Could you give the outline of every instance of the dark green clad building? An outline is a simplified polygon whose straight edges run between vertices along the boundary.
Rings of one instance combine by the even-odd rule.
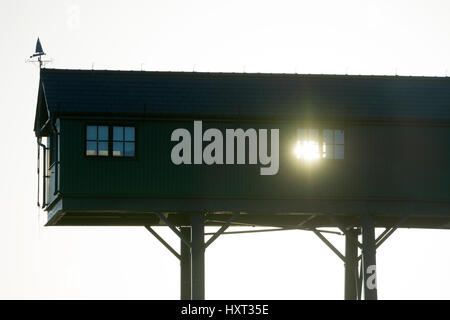
[[[111,71],[41,69],[34,130],[45,156],[43,204],[48,213],[48,225],[133,225],[150,226],[170,222],[176,227],[191,226],[191,213],[201,213],[206,225],[248,225],[315,230],[319,227],[338,227],[345,232],[362,227],[369,216],[372,227],[450,228],[450,78],[427,77],[320,75]]]

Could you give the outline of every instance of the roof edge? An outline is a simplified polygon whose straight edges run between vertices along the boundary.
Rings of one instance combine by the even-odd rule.
[[[186,75],[209,76],[223,76],[262,77],[260,78],[271,77],[296,78],[334,78],[341,79],[345,78],[352,79],[415,79],[446,80],[450,81],[450,77],[437,76],[395,75],[380,75],[358,74],[341,74],[291,73],[272,73],[260,72],[262,73],[254,72],[250,73],[244,72],[212,72],[190,71],[150,71],[128,70],[93,69],[68,69],[64,68],[60,69],[54,68],[41,68],[41,74],[64,73],[95,74],[118,74],[122,75],[126,74],[139,75],[159,74],[172,75]]]

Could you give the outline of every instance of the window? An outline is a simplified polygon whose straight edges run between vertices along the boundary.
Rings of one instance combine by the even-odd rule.
[[[135,128],[133,127],[113,126],[113,157],[133,157],[135,154]]]
[[[298,136],[296,145],[294,151],[295,154],[298,159],[309,160],[313,160],[322,158],[331,159],[344,159],[344,131],[335,129],[326,129],[322,130],[314,129],[298,129]]]
[[[295,148],[295,153],[298,159],[311,160],[320,158],[319,137],[319,130],[315,129],[298,129],[298,137],[297,144]]]
[[[121,157],[135,157],[135,127],[127,126],[106,126],[88,125],[86,128],[86,156],[101,156],[108,157],[106,156]]]
[[[344,130],[333,130],[327,129],[323,131],[323,142],[322,147],[323,157],[329,159],[344,159]]]
[[[109,154],[108,141],[109,143],[109,133],[108,126],[96,126],[88,125],[86,128],[86,156],[108,156]]]

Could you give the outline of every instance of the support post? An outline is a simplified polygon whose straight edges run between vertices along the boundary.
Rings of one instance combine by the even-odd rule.
[[[358,292],[357,288],[358,282],[358,229],[351,229],[346,231],[345,238],[346,243],[345,250],[345,300],[358,300]]]
[[[205,294],[204,254],[205,250],[204,235],[204,213],[196,213],[191,215],[191,223],[192,227],[191,232],[192,232],[191,237],[192,241],[191,242],[191,277],[192,281],[191,298],[194,300],[204,300]]]
[[[363,270],[364,292],[364,296],[365,300],[377,300],[377,293],[376,270],[376,254],[375,231],[375,227],[374,222],[372,217],[368,215],[363,217],[362,226],[362,246]]]
[[[180,300],[191,300],[191,254],[189,246],[186,245],[184,241],[180,239]],[[180,230],[184,237],[189,241],[191,241],[191,227],[181,227]]]

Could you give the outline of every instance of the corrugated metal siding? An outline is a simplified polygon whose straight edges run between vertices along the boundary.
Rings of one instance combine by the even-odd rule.
[[[138,114],[199,115],[267,117],[268,116],[292,116],[334,119],[338,118],[349,119],[431,119],[450,120],[450,78],[426,77],[360,76],[325,75],[256,74],[221,73],[92,71],[44,69],[41,72],[41,80],[44,88],[46,100],[51,111],[60,113],[69,112],[82,113],[101,112]]]
[[[62,163],[61,182],[63,194],[73,194],[187,198],[191,197],[246,198],[262,197],[268,198],[371,198],[441,200],[450,200],[450,149],[448,145],[450,129],[445,127],[381,126],[351,126],[345,128],[345,160],[324,160],[310,166],[297,161],[291,152],[296,139],[296,127],[289,123],[280,128],[280,170],[276,176],[260,176],[259,171],[260,165],[172,165],[170,158],[171,149],[175,143],[169,140],[173,130],[180,127],[188,128],[192,132],[193,122],[141,121],[137,123],[137,159],[116,159],[88,158],[84,156],[84,121],[64,119],[61,123],[61,159]],[[204,122],[204,130],[209,127],[224,128],[248,127],[273,128],[271,123],[234,123]]]
[[[447,144],[450,139],[450,129],[442,127],[417,127],[403,126],[399,127],[387,126],[359,126],[348,128],[346,135],[348,152],[347,165],[346,187],[350,188],[350,193],[358,194],[363,197],[431,199],[450,199],[450,149]]]

